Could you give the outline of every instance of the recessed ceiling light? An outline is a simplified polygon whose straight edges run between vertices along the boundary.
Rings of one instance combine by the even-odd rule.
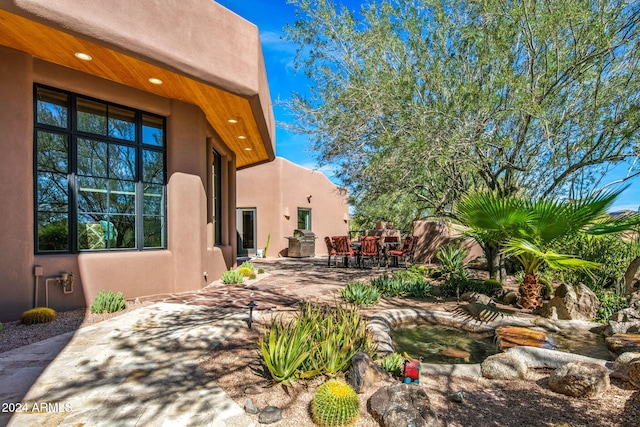
[[[238,120],[234,119],[228,119],[228,122],[232,124],[234,124],[238,123]]]
[[[239,135],[238,138],[239,139],[243,140],[246,139],[246,136],[242,135]]]
[[[163,83],[163,81],[161,79],[155,78],[149,78],[148,81],[153,84],[158,85],[164,84]]]
[[[77,52],[73,55],[77,58],[84,61],[91,61],[92,59],[92,57],[88,54],[80,52]]]

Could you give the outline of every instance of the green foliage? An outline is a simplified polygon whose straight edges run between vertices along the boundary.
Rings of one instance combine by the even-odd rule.
[[[262,268],[261,268],[259,269],[258,270],[258,274],[264,274],[265,272],[266,271]]]
[[[388,297],[400,297],[423,298],[431,295],[432,287],[421,275],[409,270],[400,270],[393,273],[391,276],[385,275],[370,280],[370,285],[378,289],[380,293]]]
[[[44,307],[37,307],[26,311],[22,313],[21,318],[21,323],[27,325],[37,324],[42,323],[47,323],[55,320],[56,316],[56,312],[52,309]]]
[[[1,321],[0,323],[0,331],[1,333],[3,329],[3,325]]]
[[[387,372],[391,373],[395,376],[400,376],[402,373],[403,364],[405,361],[405,357],[398,353],[394,352],[385,356],[381,360],[381,368]]]
[[[224,272],[221,278],[223,284],[239,284],[243,283],[244,279],[244,275],[237,271],[233,270],[229,270],[229,271]]]
[[[251,274],[249,277],[249,279],[253,279],[252,280],[257,278],[256,274]]]
[[[640,40],[636,9],[628,1],[586,2],[581,0],[492,2],[460,1],[401,2],[384,0],[356,12],[340,6],[340,2],[293,0],[298,19],[285,28],[285,39],[299,46],[294,67],[312,80],[310,93],[294,94],[288,104],[294,118],[288,130],[312,136],[314,150],[323,162],[350,166],[340,168],[340,177],[352,194],[358,221],[384,217],[395,222],[420,217],[426,212],[437,215],[450,213],[450,209],[468,189],[494,189],[503,195],[527,192],[530,197],[570,190],[572,195],[600,186],[603,173],[612,164],[624,163],[637,155],[637,98],[639,91],[637,54]]]
[[[239,268],[241,269],[244,268],[248,269],[253,273],[255,270],[255,266],[252,262],[246,261],[242,263]]]
[[[423,265],[417,264],[411,264],[408,269],[411,272],[415,274],[420,277],[426,277],[431,275],[435,270],[433,267],[428,267]]]
[[[637,239],[622,238],[618,235],[591,236],[587,235],[573,235],[556,242],[553,249],[563,253],[571,253],[582,259],[598,263],[602,267],[586,271],[582,270],[562,271],[556,274],[561,281],[568,283],[583,283],[593,290],[608,288],[622,282],[627,268],[633,259],[639,255],[640,244]]]
[[[244,267],[240,267],[236,272],[244,277],[248,277],[252,275],[253,275],[253,270],[249,269],[251,268]]]
[[[550,299],[554,292],[554,290],[549,281],[544,277],[540,277],[539,276],[538,281],[542,286],[541,291],[541,296],[546,299]]]
[[[357,305],[365,305],[369,306],[376,305],[379,301],[381,296],[380,292],[376,287],[359,282],[350,282],[346,287],[341,289],[341,293],[344,299],[348,302]]]
[[[629,301],[625,296],[615,291],[597,290],[596,295],[600,301],[600,307],[597,314],[596,321],[602,323],[606,323],[610,316],[616,312],[629,307]]]
[[[483,281],[471,279],[460,279],[456,280],[450,280],[443,282],[440,286],[440,291],[442,296],[447,297],[458,297],[464,293],[469,292],[474,292],[486,294],[487,289],[484,284]]]
[[[371,355],[374,351],[371,332],[367,330],[366,324],[357,307],[346,309],[339,304],[335,307],[328,307],[304,302],[298,315],[292,321],[284,321],[282,317],[273,318],[270,326],[258,343],[261,359],[274,381],[286,384],[295,379],[307,378],[324,373],[332,374],[346,371],[354,354],[361,351]]]
[[[489,279],[482,282],[483,293],[490,296],[496,296],[500,294],[503,290],[503,286],[501,282],[497,280],[493,279]]]
[[[359,415],[360,405],[358,396],[354,389],[348,384],[343,381],[335,379],[330,379],[319,387],[312,401],[311,407],[313,422],[322,427],[337,426],[350,426],[355,423]]]
[[[111,291],[107,291],[101,290],[96,296],[90,308],[90,312],[99,314],[104,313],[112,313],[126,309],[126,302],[122,293],[120,291],[116,294]]]
[[[467,280],[470,276],[469,272],[465,265],[465,258],[468,251],[454,243],[446,245],[444,245],[438,249],[436,255],[441,265],[440,267],[441,277],[446,282],[459,282]]]

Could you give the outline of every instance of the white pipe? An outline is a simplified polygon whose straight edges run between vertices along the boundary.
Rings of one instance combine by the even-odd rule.
[[[50,278],[45,280],[45,307],[48,307],[48,286],[50,281],[54,281],[57,283],[61,280],[60,277],[56,277],[58,278]]]

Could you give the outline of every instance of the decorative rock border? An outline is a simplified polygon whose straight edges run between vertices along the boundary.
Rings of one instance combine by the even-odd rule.
[[[542,329],[554,332],[561,331],[602,329],[602,324],[584,321],[553,320],[537,317],[526,317],[505,315],[494,320],[486,322],[477,320],[451,312],[432,310],[402,309],[389,309],[367,316],[368,326],[373,334],[373,340],[377,347],[377,353],[381,358],[395,351],[393,345],[390,334],[391,329],[402,324],[421,321],[430,324],[454,327],[470,332],[492,332],[497,326],[516,326]],[[595,363],[606,367],[611,370],[612,362],[580,355],[553,350],[530,347],[515,347],[508,350],[518,357],[530,368],[556,368],[570,362],[586,362]],[[481,376],[480,364],[434,364],[422,363],[422,374],[439,374],[477,377]]]

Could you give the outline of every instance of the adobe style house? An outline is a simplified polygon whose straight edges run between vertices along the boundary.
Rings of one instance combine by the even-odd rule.
[[[239,250],[241,254],[254,255],[258,249],[264,249],[269,235],[270,241],[266,257],[286,256],[289,243],[288,237],[293,236],[295,230],[309,230],[315,233],[315,256],[327,255],[324,236],[346,235],[348,231],[348,207],[346,190],[333,184],[322,172],[311,170],[295,164],[283,158],[278,157],[272,162],[237,172],[237,199]]]
[[[122,291],[126,298],[198,289],[217,278],[236,262],[236,171],[274,160],[274,121],[257,27],[210,0],[111,0],[107,3],[81,0],[0,0],[0,198],[0,321],[15,320],[25,310],[37,305],[64,310],[90,305],[99,290]]]

